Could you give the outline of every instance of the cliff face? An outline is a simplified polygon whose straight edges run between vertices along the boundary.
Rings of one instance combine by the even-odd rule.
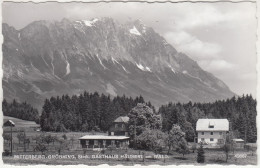
[[[3,49],[3,68],[4,72],[3,83],[4,98],[8,100],[16,98],[20,101],[26,101],[39,108],[43,104],[43,100],[46,98],[63,94],[78,94],[84,91],[106,93],[114,96],[118,95],[137,96],[141,94],[146,100],[150,100],[156,106],[170,102],[168,101],[177,102],[198,101],[207,102],[230,97],[234,95],[224,83],[209,73],[201,69],[197,63],[184,54],[179,52],[151,28],[144,25],[139,21],[125,24],[120,24],[109,18],[102,18],[100,19],[71,21],[64,19],[60,22],[38,21],[32,23],[20,30],[15,29],[6,24],[3,24],[3,34],[4,38]]]

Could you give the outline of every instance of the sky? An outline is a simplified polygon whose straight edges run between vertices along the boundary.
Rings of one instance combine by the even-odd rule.
[[[232,91],[239,95],[246,94],[251,94],[256,98],[256,85],[257,81],[256,74],[256,30],[257,26],[256,13],[256,4],[248,2],[240,3],[230,3],[226,2],[212,3],[155,3],[151,4],[134,2],[128,3],[115,2],[113,3],[65,3],[49,2],[37,4],[33,3],[20,3],[4,2],[2,8],[3,22],[7,23],[17,29],[21,29],[30,23],[36,20],[50,20],[59,21],[65,18],[73,20],[83,20],[104,17],[110,17],[121,23],[132,21],[139,19],[147,26],[151,27],[162,36],[180,52],[184,53],[194,60],[205,70],[213,74],[227,84]]]

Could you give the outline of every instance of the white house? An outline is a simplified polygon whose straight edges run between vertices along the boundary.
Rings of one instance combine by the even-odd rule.
[[[211,145],[215,145],[220,144],[225,142],[226,134],[228,133],[229,129],[229,121],[226,119],[199,119],[196,124],[196,131],[198,135],[197,137],[198,143],[202,142]]]

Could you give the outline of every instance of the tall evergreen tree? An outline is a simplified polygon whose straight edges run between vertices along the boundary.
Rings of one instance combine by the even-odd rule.
[[[203,147],[203,143],[201,141],[200,146],[197,151],[198,152],[197,155],[197,162],[200,163],[204,163],[205,161],[205,157],[204,153],[205,155]]]

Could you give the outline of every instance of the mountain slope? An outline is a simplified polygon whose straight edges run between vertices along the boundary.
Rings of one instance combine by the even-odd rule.
[[[64,94],[78,94],[86,90],[90,92],[97,91],[109,94],[113,96],[125,94],[131,96],[143,95],[146,100],[150,100],[156,106],[166,103],[170,101],[176,102],[199,101],[207,102],[230,97],[234,95],[224,83],[209,73],[201,69],[197,63],[184,54],[177,51],[162,37],[151,28],[146,26],[139,21],[123,24],[118,23],[110,18],[75,21],[64,19],[59,22],[39,21],[33,22],[21,30],[17,30],[7,24],[3,24],[3,34],[4,38],[3,49],[3,68],[4,72],[3,83],[4,98],[9,99],[16,98],[21,101],[26,101],[39,108],[43,103],[44,98]]]

